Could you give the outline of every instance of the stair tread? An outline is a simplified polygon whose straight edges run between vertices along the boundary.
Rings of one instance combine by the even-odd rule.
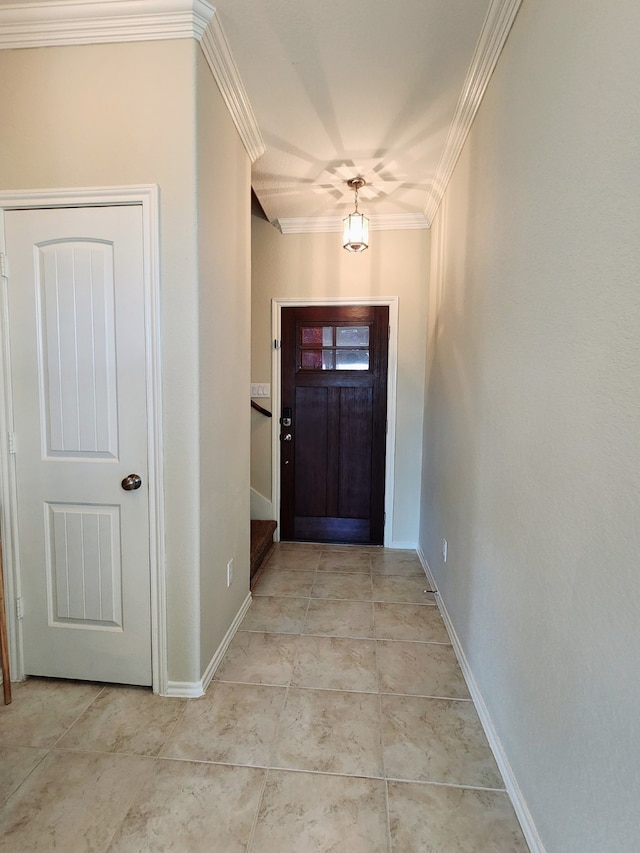
[[[277,523],[273,520],[265,520],[251,519],[250,574],[252,579],[264,562],[273,546],[273,535],[277,527]]]

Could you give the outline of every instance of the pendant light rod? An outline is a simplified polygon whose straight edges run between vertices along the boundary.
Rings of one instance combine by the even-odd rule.
[[[358,190],[362,188],[367,182],[361,176],[356,178],[352,178],[347,181],[347,186],[355,191],[355,212],[358,213]]]

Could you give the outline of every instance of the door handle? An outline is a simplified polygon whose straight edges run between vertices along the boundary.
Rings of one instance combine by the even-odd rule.
[[[137,474],[130,474],[124,478],[121,482],[122,489],[126,491],[131,491],[139,489],[142,485],[142,481],[141,477]]]
[[[282,440],[285,441],[292,441],[292,439],[293,437],[291,433],[287,433],[282,436]]]

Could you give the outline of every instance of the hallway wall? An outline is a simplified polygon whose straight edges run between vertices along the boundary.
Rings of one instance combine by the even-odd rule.
[[[638,97],[640,6],[632,1],[524,0],[523,4],[433,227],[420,540],[471,668],[547,853],[623,853],[638,849],[639,741],[637,652],[640,647],[640,442],[640,183],[640,101]],[[441,538],[448,539],[448,563],[441,556]]]
[[[4,108],[0,137],[0,186],[2,190],[158,184],[160,193],[161,344],[163,401],[163,449],[169,682],[197,684],[247,594],[249,574],[248,469],[249,414],[245,399],[249,377],[249,161],[197,42],[193,39],[0,50],[0,97]],[[226,562],[235,559],[236,575],[233,587],[226,589]],[[232,428],[221,412],[237,411]]]
[[[399,297],[399,337],[397,397],[396,468],[394,502],[394,542],[413,548],[417,542],[419,514],[421,439],[422,432],[427,293],[425,274],[429,266],[430,236],[426,230],[376,231],[371,234],[370,248],[361,254],[350,254],[341,247],[341,234],[331,233],[282,235],[266,221],[254,215],[252,221],[252,382],[273,382],[271,371],[273,336],[271,326],[271,299],[278,298]],[[271,421],[252,411],[251,466],[252,487],[271,500]],[[271,401],[259,401],[269,408]]]
[[[198,53],[197,76],[197,122],[199,287],[200,483],[200,555],[201,667],[207,667],[249,591],[249,441],[250,416],[247,397],[250,374],[250,315],[251,311],[250,250],[250,161],[202,52]],[[227,589],[226,565],[233,558],[234,574],[233,584]]]

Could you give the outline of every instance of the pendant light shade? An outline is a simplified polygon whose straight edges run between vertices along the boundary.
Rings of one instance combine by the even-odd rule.
[[[347,251],[354,252],[361,252],[368,248],[369,238],[368,240],[369,221],[367,217],[358,212],[358,191],[365,183],[364,178],[356,178],[346,181],[349,187],[355,190],[355,209],[353,213],[346,217],[343,221],[343,246]]]

